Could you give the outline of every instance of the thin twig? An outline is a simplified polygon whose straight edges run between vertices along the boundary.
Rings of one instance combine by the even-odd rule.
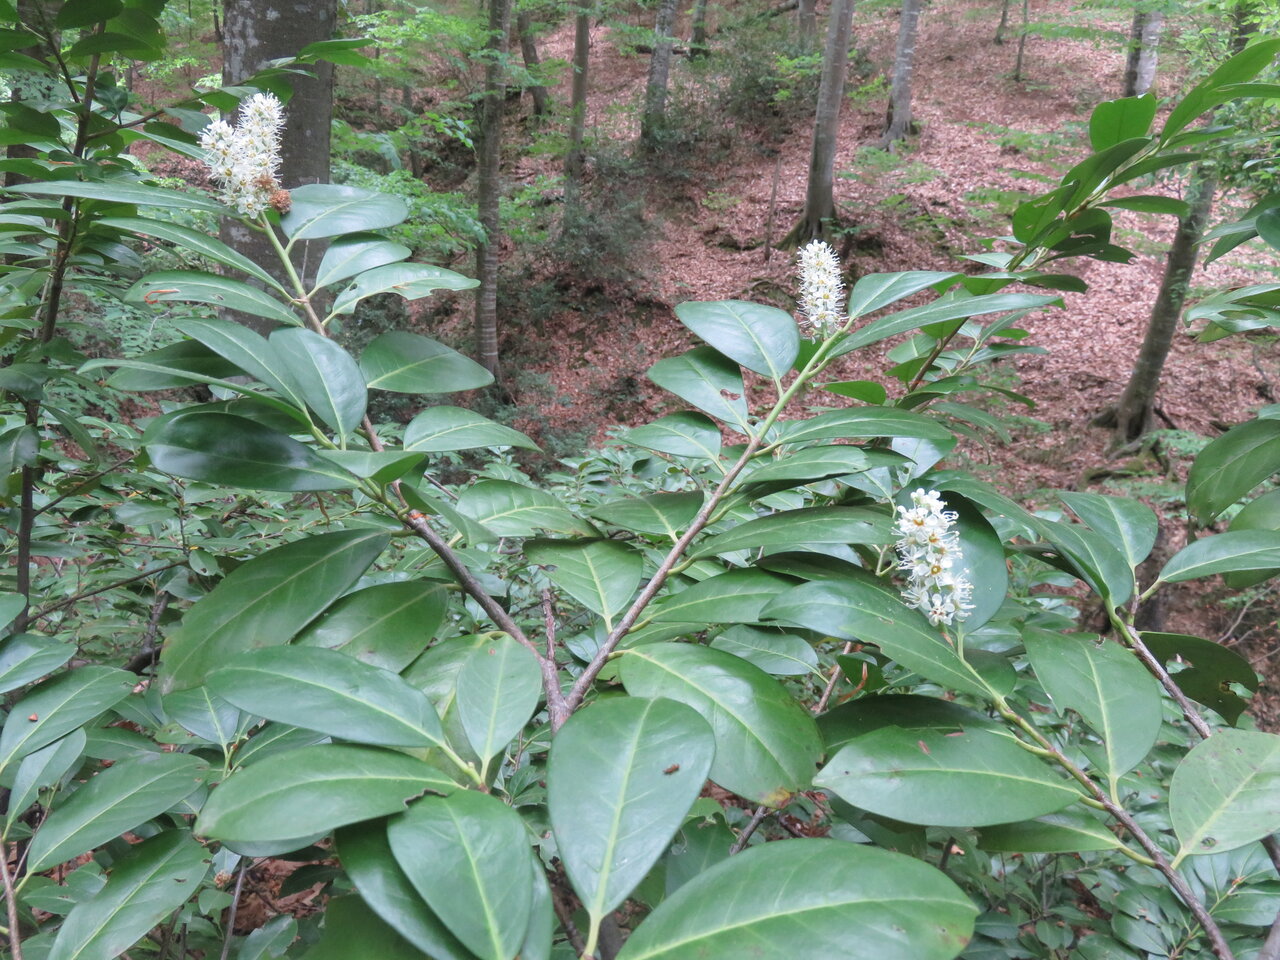
[[[812,711],[815,715],[823,712],[826,708],[837,684],[841,672],[841,668],[838,663],[832,670],[829,680],[819,700]],[[842,651],[842,655],[848,655],[854,648],[854,642],[846,642]],[[863,682],[865,684],[865,671]]]
[[[6,901],[9,932],[10,949],[12,960],[23,960],[22,951],[22,939],[19,927],[19,918],[13,881],[8,864],[8,845],[0,842],[0,874],[3,880],[3,887]]]
[[[220,960],[228,960],[231,944],[234,938],[234,930],[238,908],[246,875],[249,865],[249,858],[246,857],[241,861],[233,894],[233,899],[228,911],[225,934],[220,956]]]
[[[739,834],[729,850],[731,856],[740,852],[747,844],[751,837],[770,811],[769,807],[762,804],[755,811],[750,821]]]
[[[573,921],[571,912],[564,902],[556,885],[552,883],[552,901],[554,910],[573,947],[576,954],[581,957],[585,950],[585,944],[580,932]]]
[[[159,623],[171,600],[172,595],[167,592],[160,592],[154,602],[149,621],[143,635],[139,649],[125,665],[124,669],[139,675],[147,668],[153,665],[159,648],[155,641],[158,633]]]

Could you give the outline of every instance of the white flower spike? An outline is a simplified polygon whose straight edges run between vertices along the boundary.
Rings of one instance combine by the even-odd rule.
[[[898,568],[908,574],[908,584],[901,592],[907,605],[922,610],[934,626],[965,620],[972,609],[970,598],[973,588],[968,580],[952,572],[952,568],[960,556],[959,536],[952,528],[959,516],[953,511],[949,511],[937,491],[920,488],[911,494],[912,508],[898,507],[897,531],[901,535],[896,547],[900,560]]]
[[[801,325],[810,328],[815,336],[823,338],[835,331],[844,320],[843,303],[844,290],[839,259],[830,245],[820,240],[814,240],[802,247],[798,255],[800,287],[799,305],[803,316]]]
[[[280,136],[284,121],[282,104],[273,94],[256,94],[244,102],[239,126],[234,127],[222,119],[209,122],[200,136],[200,144],[207,152],[206,160],[211,176],[220,188],[219,200],[247,217],[256,218],[274,204],[280,209],[287,209],[287,193],[281,198],[282,191],[277,176],[280,163]]]

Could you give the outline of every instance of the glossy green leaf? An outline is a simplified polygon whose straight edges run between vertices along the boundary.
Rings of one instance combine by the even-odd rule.
[[[969,632],[977,630],[989,621],[1004,604],[1008,590],[1008,574],[1003,543],[981,511],[966,499],[953,496],[946,499],[947,507],[957,514],[956,527],[960,550],[952,571],[972,584],[970,600],[972,606],[963,622],[964,631]]]
[[[215,693],[249,713],[354,742],[389,746],[424,747],[442,743],[443,736],[438,717],[428,698],[396,673],[365,663],[334,650],[290,645],[268,647],[241,653],[210,673],[207,683]]]
[[[594,926],[626,899],[666,850],[704,784],[716,750],[712,729],[694,709],[673,700],[628,697],[602,700],[571,717],[552,742],[547,771],[548,806],[560,859]]]
[[[781,481],[815,482],[827,478],[843,476],[864,470],[871,466],[873,457],[856,445],[822,445],[790,451],[776,459],[763,462],[743,475],[743,484],[771,483]],[[873,451],[877,455],[885,451]]]
[[[292,326],[300,325],[300,319],[288,306],[269,294],[246,283],[228,278],[192,271],[167,271],[148,275],[133,285],[123,296],[128,303],[152,305],[170,301],[204,303],[223,309],[233,310]]]
[[[644,565],[642,556],[627,545],[613,540],[598,540],[582,542],[541,540],[527,542],[524,547],[526,557],[533,563],[546,567],[546,574],[553,583],[592,611],[603,616],[610,630],[614,616],[628,605],[640,584]]]
[[[1177,686],[1190,698],[1216,711],[1234,727],[1248,706],[1248,702],[1231,690],[1230,684],[1238,684],[1250,691],[1258,690],[1259,678],[1249,661],[1233,650],[1211,640],[1180,634],[1152,632],[1143,632],[1141,638],[1153,655],[1166,666],[1175,660],[1178,668],[1172,677]]]
[[[307,960],[422,960],[422,952],[391,925],[386,922],[359,896],[348,895],[330,898],[324,908],[324,925],[318,942],[306,951]]]
[[[137,680],[133,674],[110,667],[90,665],[63,672],[31,689],[11,708],[0,734],[0,772],[6,771],[10,764],[66,735],[108,709],[128,695]]]
[[[1268,492],[1247,503],[1231,521],[1228,531],[1253,530],[1263,530],[1280,531],[1280,488]],[[1280,573],[1280,569],[1270,568],[1256,571],[1228,574],[1223,577],[1228,587],[1238,590],[1255,585]]]
[[[377,914],[403,937],[427,955],[445,960],[474,960],[474,956],[458,941],[418,895],[393,856],[384,821],[370,821],[340,829],[336,836],[337,849],[344,869],[362,897]]]
[[[1154,546],[1158,532],[1158,521],[1154,512],[1139,500],[1081,492],[1058,491],[1058,495],[1075,514],[1094,531],[1119,548],[1132,568],[1145,561]]]
[[[367,395],[363,374],[352,357],[334,341],[309,330],[291,329],[273,332],[269,341],[283,360],[286,372],[296,391],[322,421],[337,431],[340,441],[351,435],[360,424],[365,414]]]
[[[76,654],[76,644],[60,642],[50,637],[33,634],[15,634],[0,642],[0,693],[6,693],[24,686],[58,669]]]
[[[135,829],[176,804],[201,786],[209,764],[194,756],[172,753],[147,753],[126,759],[99,773],[53,810],[34,837],[29,850],[29,869],[34,872],[44,871]]]
[[[240,375],[240,369],[199,342],[186,340],[147,353],[127,363],[121,364],[108,381],[110,385],[122,390],[141,391],[172,389],[203,381],[200,377],[222,380]],[[118,366],[114,363],[103,365]],[[189,373],[196,376],[183,375]]]
[[[76,769],[80,764],[85,752],[87,737],[83,728],[77,728],[62,738],[25,756],[19,764],[13,777],[4,824],[6,831],[38,799],[39,791],[58,784],[64,776]]]
[[[328,286],[350,278],[370,269],[407,259],[412,253],[410,248],[376,234],[353,234],[337,238],[328,246],[317,269],[314,282],[316,288]]]
[[[1175,864],[1187,855],[1218,853],[1238,848],[1280,830],[1280,736],[1268,733],[1223,729],[1194,747],[1182,760],[1174,771],[1169,792],[1170,817],[1181,847]]]
[[[1080,792],[1049,767],[1013,742],[1008,736],[985,730],[968,730],[957,734],[886,727],[851,741],[837,752],[814,780],[816,786],[829,790],[856,807],[905,822],[937,826],[970,827],[1019,821],[1058,811],[1080,798]]]
[[[884,545],[894,542],[896,536],[892,528],[892,519],[881,511],[858,507],[809,507],[801,509],[784,511],[745,522],[725,532],[701,541],[688,555],[693,558],[721,555],[744,549],[785,547],[795,543]]]
[[[737,656],[775,676],[803,676],[817,671],[818,663],[817,654],[812,645],[802,637],[771,629],[766,629],[745,625],[735,625],[718,635],[711,643],[711,647]]]
[[[1122,844],[1102,820],[1082,808],[1072,808],[1021,822],[989,826],[978,831],[978,845],[982,850],[1020,854],[1029,853],[1068,853],[1117,849]]]
[[[854,284],[850,293],[847,316],[857,319],[914,294],[939,284],[958,278],[963,275],[951,272],[929,271],[907,271],[892,273],[875,273],[862,276]]]
[[[989,696],[988,688],[979,675],[929,623],[919,611],[909,608],[897,597],[876,586],[854,581],[837,583],[816,581],[796,587],[780,595],[763,609],[761,617],[819,631],[836,639],[877,644],[886,655],[928,679],[960,692]]]
[[[529,927],[533,889],[528,835],[519,814],[498,799],[465,789],[444,797],[425,797],[388,825],[388,835],[393,854],[417,891],[458,940],[482,960],[513,960],[523,944]]]
[[[855,407],[825,412],[809,419],[789,422],[783,426],[781,439],[787,443],[807,442],[815,440],[854,439],[891,437],[917,438],[944,441],[953,439],[950,431],[936,421],[922,415],[889,407]]]
[[[455,291],[475,288],[479,282],[446,269],[421,263],[392,263],[363,272],[335,300],[330,316],[353,313],[360,300],[379,294],[394,293],[407,300],[417,300],[441,289]]]
[[[1174,583],[1221,573],[1259,571],[1280,568],[1280,531],[1264,530],[1238,530],[1215,535],[1193,541],[1173,556],[1160,572],[1159,579],[1165,582]]]
[[[699,492],[657,493],[608,501],[595,507],[590,514],[593,518],[631,532],[665,537],[673,541],[678,539],[693,521],[704,501],[704,495]]]
[[[176,691],[163,697],[163,712],[170,720],[198,738],[225,748],[238,739],[237,733],[246,719],[238,708],[212,693],[207,687],[202,686],[186,690]]]
[[[59,180],[18,184],[5,189],[24,194],[104,200],[114,204],[130,204],[160,208],[196,211],[216,215],[225,215],[231,212],[226,207],[205,196],[190,190],[173,190],[134,182],[120,181],[97,182]]]
[[[175,476],[239,488],[296,492],[346,489],[355,485],[353,476],[321,457],[310,448],[286,435],[246,418],[224,413],[197,410],[170,415],[147,432],[144,442],[155,469]]]
[[[405,331],[391,331],[374,338],[361,354],[360,363],[369,388],[412,394],[441,394],[481,388],[493,383],[493,376],[486,369],[462,354],[432,339]]]
[[[122,955],[166,917],[197,893],[209,866],[208,852],[184,830],[168,830],[132,847],[113,867],[105,885],[91,897],[76,903],[64,921],[47,956],[48,960],[108,960]]]
[[[1033,528],[1055,548],[1067,570],[1084,581],[1111,607],[1123,606],[1134,593],[1134,572],[1122,550],[1125,544],[1113,542],[1102,534],[1081,526],[1034,517],[1031,521]]]
[[[1220,65],[1188,92],[1169,114],[1161,135],[1162,142],[1167,141],[1185,128],[1205,111],[1234,96],[1228,92],[1224,97],[1221,92],[1225,85],[1250,80],[1273,61],[1280,46],[1280,42],[1272,38],[1249,45]]]
[[[456,686],[456,709],[465,734],[476,755],[483,763],[500,754],[531,718],[542,693],[541,669],[531,650],[504,634],[492,638],[474,649],[458,671]]]
[[[416,416],[405,429],[404,449],[422,452],[441,452],[500,446],[510,446],[537,450],[537,445],[524,434],[509,427],[497,423],[469,410],[450,406],[436,406],[428,408]]]
[[[1101,765],[1112,784],[1143,761],[1156,742],[1164,718],[1159,685],[1133,654],[1114,641],[1102,641],[1090,634],[1058,634],[1029,627],[1022,635],[1026,650],[1037,675],[1060,714],[1069,708],[1079,714],[1103,742],[1105,759]]]
[[[799,351],[799,335],[795,319],[788,313],[775,307],[742,301],[731,300],[712,302],[688,302],[677,305],[674,311],[681,322],[714,349],[747,369],[779,381],[791,370]]]
[[[335,828],[403,811],[407,803],[427,791],[446,793],[458,789],[457,784],[428,764],[399,752],[348,744],[322,744],[283,751],[270,760],[240,768],[212,791],[196,823],[196,834],[233,843],[268,843],[327,833]]]
[[[1105,150],[1127,140],[1145,136],[1149,133],[1157,108],[1157,100],[1153,94],[1145,94],[1141,96],[1105,101],[1095,107],[1090,118],[1089,129],[1091,146],[1095,152]]]
[[[448,594],[441,585],[419,580],[377,584],[344,596],[323,615],[298,635],[295,642],[300,645],[333,649],[368,664],[398,673],[426,649],[442,624],[448,603]]]
[[[541,490],[506,480],[483,480],[463,490],[456,504],[457,511],[477,521],[497,536],[529,536],[541,530],[572,535],[595,536],[599,534],[588,523],[576,517],[553,496]]]
[[[793,581],[758,569],[738,569],[711,577],[668,597],[652,608],[651,619],[657,623],[687,622],[706,623],[753,623],[759,620],[761,610],[775,597],[792,586]]]
[[[831,355],[837,357],[896,335],[918,329],[929,324],[977,316],[996,312],[1021,311],[1039,308],[1060,302],[1059,297],[1018,293],[999,293],[970,297],[949,296],[920,307],[911,308],[873,320],[856,330],[831,351]]]
[[[749,432],[745,391],[740,368],[732,361],[710,347],[697,347],[680,355],[658,361],[648,371],[649,379],[657,385],[730,426],[743,432]]]
[[[1207,445],[1196,458],[1188,475],[1186,498],[1188,510],[1200,524],[1207,525],[1265,479],[1280,471],[1280,420],[1266,418],[1249,421],[1236,426]]]
[[[709,417],[689,410],[663,417],[653,423],[630,429],[625,436],[627,442],[645,449],[680,457],[694,457],[718,461],[721,447],[721,431]]]
[[[807,788],[823,748],[813,718],[782,685],[760,669],[728,653],[692,644],[659,643],[630,648],[621,659],[621,679],[631,696],[674,699],[693,708],[709,722],[715,735],[716,755],[710,773],[712,781],[756,803],[781,807],[794,792]]]
[[[267,339],[242,325],[225,320],[188,318],[174,322],[177,329],[227,360],[250,377],[261,382],[287,401],[300,408],[305,406],[304,400],[296,392],[286,373],[286,363]]]
[[[770,958],[803,957],[807,960],[844,960],[854,955],[886,960],[951,960],[969,943],[977,910],[967,895],[941,872],[918,860],[903,855],[829,839],[803,839],[762,844],[715,865],[681,887],[641,923],[618,954],[618,960],[738,960],[751,956]]]
[[[360,479],[372,479],[379,483],[389,483],[402,478],[422,464],[426,455],[419,452],[390,449],[380,451],[321,449],[317,451],[322,458],[335,464],[345,471]]]
[[[385,228],[397,225],[408,216],[408,206],[402,198],[357,187],[331,184],[307,184],[291,190],[291,209],[281,220],[281,228],[291,240],[314,239]]]
[[[817,722],[829,755],[856,738],[892,725],[907,730],[933,730],[952,732],[997,726],[996,722],[982,713],[957,703],[936,697],[913,694],[879,694],[872,696],[864,696],[836,706],[818,717]]]
[[[236,269],[281,292],[286,293],[280,283],[258,264],[223,242],[215,235],[186,227],[171,221],[136,217],[107,217],[96,220],[98,225],[169,241],[184,250]]]
[[[160,685],[163,693],[200,685],[208,673],[242,651],[286,643],[354,584],[387,545],[388,538],[381,530],[356,530],[309,536],[262,553],[239,566],[187,612],[179,629],[169,635],[161,660]]]

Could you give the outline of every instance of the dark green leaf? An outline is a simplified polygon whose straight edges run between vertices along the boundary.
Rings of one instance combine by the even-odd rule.
[[[404,444],[406,450],[425,452],[441,452],[500,446],[511,446],[538,450],[537,445],[521,432],[497,423],[469,410],[450,406],[437,406],[428,408],[414,418],[406,428]]]
[[[336,431],[341,441],[354,432],[364,417],[367,399],[364,377],[353,358],[334,341],[309,330],[290,329],[275,331],[269,340],[284,362],[284,368],[296,391],[321,420]]]
[[[752,623],[758,621],[761,609],[780,593],[792,586],[792,581],[757,569],[738,569],[711,577],[668,597],[653,609],[651,617],[657,623],[685,622],[712,623]]]
[[[725,532],[702,541],[688,555],[693,558],[721,555],[749,548],[776,548],[798,543],[823,544],[858,544],[881,545],[892,543],[896,538],[890,517],[881,511],[859,507],[810,507],[785,511],[747,521]],[[699,617],[685,617],[695,620]]]
[[[743,475],[743,482],[747,484],[766,483],[784,481],[814,482],[832,477],[838,477],[868,469],[872,465],[873,455],[878,456],[886,451],[865,451],[857,446],[843,444],[839,445],[822,445],[789,451],[776,459],[766,461]]]
[[[380,335],[370,342],[361,355],[360,364],[370,388],[410,394],[440,394],[481,388],[493,383],[493,375],[469,358],[432,339],[404,331],[392,331]]]
[[[335,239],[326,250],[316,273],[314,283],[318,289],[350,278],[370,269],[403,260],[409,257],[412,251],[407,247],[376,234],[353,234]]]
[[[1081,797],[1080,792],[1004,734],[985,730],[970,730],[957,734],[886,727],[848,742],[827,764],[813,782],[861,809],[906,822],[938,826],[973,827],[1024,820],[1062,809]]]
[[[369,664],[397,673],[402,670],[427,648],[443,621],[448,601],[447,593],[441,585],[418,580],[384,583],[365,588],[341,598],[320,618],[298,635],[296,644],[334,649]]]
[[[710,647],[730,653],[741,658],[774,676],[802,676],[817,671],[818,663],[817,655],[811,644],[803,638],[792,634],[745,625],[735,625],[717,636]]]
[[[1088,493],[1059,491],[1058,495],[1075,514],[1092,529],[1121,550],[1131,567],[1136,567],[1146,559],[1154,545],[1158,532],[1158,521],[1153,511],[1139,500]]]
[[[807,788],[823,748],[812,716],[775,680],[755,666],[729,654],[697,645],[661,643],[630,648],[622,658],[621,677],[629,695],[644,697],[665,697],[690,705],[709,722],[715,735],[716,756],[710,772],[710,778],[732,792],[756,802],[781,807],[795,791]]]
[[[837,357],[896,335],[915,330],[930,324],[982,315],[997,312],[1029,310],[1061,302],[1059,297],[1017,293],[998,293],[972,297],[947,297],[921,307],[911,308],[871,321],[852,333],[831,351],[831,356]]]
[[[1026,853],[1068,853],[1117,849],[1121,845],[1115,834],[1097,817],[1081,808],[1060,811],[1022,822],[989,826],[978,831],[978,846],[984,850],[1019,854]]]
[[[904,298],[934,286],[959,278],[962,274],[934,271],[907,271],[895,273],[878,273],[864,275],[855,282],[850,293],[848,312],[850,318],[857,319]]]
[[[58,180],[14,185],[6,189],[19,193],[104,200],[114,204],[130,204],[160,208],[198,211],[215,215],[225,215],[231,212],[226,207],[208,198],[190,190],[179,191],[127,181],[89,182]]]
[[[337,297],[330,315],[351,314],[359,302],[367,297],[383,293],[394,293],[407,300],[417,300],[439,289],[456,291],[470,289],[478,285],[478,281],[463,276],[447,269],[420,263],[392,263],[364,272]]]
[[[324,834],[334,828],[403,811],[408,802],[426,791],[449,792],[458,789],[455,783],[433,767],[405,754],[365,746],[325,744],[283,751],[267,763],[256,763],[242,768],[213,790],[196,823],[197,834],[233,843],[262,844]]]
[[[533,889],[528,836],[520,816],[499,799],[463,789],[446,797],[427,797],[414,804],[408,812],[394,819],[387,828],[393,854],[417,891],[458,940],[482,960],[512,960],[524,943],[530,922]]]
[[[1186,201],[1176,198],[1160,196],[1147,196],[1143,195],[1103,201],[1100,206],[1112,207],[1146,213],[1152,213],[1169,215],[1181,218],[1186,216],[1189,211],[1189,206]]]
[[[735,363],[710,347],[697,347],[678,356],[660,360],[649,369],[648,376],[656,384],[717,419],[745,433],[749,431],[745,393],[741,372]]]
[[[1154,95],[1146,94],[1141,96],[1105,101],[1095,107],[1090,119],[1089,129],[1091,145],[1094,151],[1103,151],[1124,141],[1146,136],[1150,130],[1157,107],[1157,101]]]
[[[175,326],[186,335],[198,341],[233,364],[249,376],[267,386],[300,409],[306,405],[296,392],[286,373],[286,363],[266,338],[234,322],[214,319],[185,319],[176,322]]]
[[[603,700],[572,716],[553,741],[547,771],[549,813],[562,863],[594,927],[629,896],[666,849],[706,781],[716,747],[710,726],[694,709],[672,700],[628,697]]]
[[[704,458],[713,461],[718,461],[721,445],[721,435],[719,429],[711,419],[702,414],[687,411],[665,416],[652,423],[631,429],[625,436],[627,442],[646,449],[681,457]]]
[[[751,956],[766,958],[804,957],[808,960],[844,960],[854,955],[886,960],[951,960],[969,942],[977,909],[967,895],[942,873],[911,857],[829,839],[804,839],[763,844],[717,864],[682,886],[639,925],[618,955],[618,960],[738,960]]]
[[[330,899],[325,905],[323,930],[320,940],[305,953],[308,960],[421,960],[422,954],[419,949],[373,911],[360,896],[349,895]]]
[[[731,300],[714,302],[687,302],[678,305],[675,310],[677,317],[700,338],[720,353],[744,367],[778,381],[790,371],[799,351],[799,336],[795,320],[791,315],[775,307],[740,301]]]
[[[1141,638],[1153,655],[1167,667],[1175,659],[1181,668],[1172,674],[1174,682],[1186,695],[1218,712],[1233,727],[1248,706],[1248,702],[1230,690],[1230,684],[1236,683],[1251,691],[1257,691],[1259,677],[1248,661],[1232,650],[1210,640],[1182,634],[1143,632]]]
[[[223,309],[233,310],[292,326],[300,325],[299,317],[287,306],[268,294],[241,281],[193,271],[168,271],[149,275],[132,286],[124,295],[125,302],[150,305],[170,301],[205,303]]]
[[[169,636],[161,661],[161,688],[164,693],[201,684],[209,672],[243,651],[286,643],[354,584],[388,544],[386,533],[374,530],[354,530],[310,536],[263,553],[239,566],[187,613],[180,628]]]
[[[502,753],[508,744],[524,727],[534,713],[542,692],[541,671],[536,658],[528,648],[505,634],[495,637],[475,648],[458,671],[456,685],[456,710],[467,739],[477,756],[486,767],[493,757]]]
[[[548,567],[547,576],[551,581],[585,606],[605,619],[607,629],[612,629],[612,618],[627,606],[639,586],[643,570],[643,557],[623,543],[611,540],[601,540],[582,542],[550,541],[530,541],[524,546],[526,557],[533,563]]]
[[[553,496],[541,490],[506,480],[483,480],[463,490],[455,506],[459,512],[480,523],[497,536],[528,536],[541,530],[572,535],[591,536],[599,535],[591,525],[576,517]]]
[[[409,214],[407,204],[398,197],[356,187],[330,184],[307,184],[291,190],[291,210],[281,219],[281,228],[291,240],[313,239],[380,229],[397,225]]]
[[[983,714],[962,705],[935,697],[911,694],[880,694],[873,696],[864,696],[840,705],[819,716],[817,721],[829,755],[856,738],[885,727],[894,726],[907,730],[933,730],[952,732],[995,726],[995,722]]]
[[[1174,866],[1187,855],[1219,853],[1240,847],[1280,830],[1280,736],[1268,733],[1223,729],[1196,746],[1182,760],[1174,772],[1169,791],[1169,813],[1181,847]]]
[[[288,293],[272,275],[250,259],[209,233],[185,227],[171,221],[137,217],[105,217],[96,221],[98,225],[145,236],[153,237],[171,242],[183,249],[238,270],[283,293]]]
[[[1207,445],[1195,459],[1188,476],[1186,498],[1188,510],[1203,525],[1207,525],[1261,482],[1280,470],[1280,419],[1256,419],[1236,426]]]
[[[1262,530],[1241,530],[1227,532],[1193,541],[1173,556],[1160,572],[1159,579],[1165,582],[1174,583],[1220,573],[1258,571],[1280,568],[1280,531]]]
[[[201,786],[208,764],[194,756],[170,753],[147,753],[123,760],[95,776],[57,807],[40,827],[29,848],[29,869],[35,872],[43,871],[73,858],[138,827],[176,804]]]
[[[11,708],[0,734],[0,772],[5,771],[12,763],[71,732],[126,697],[137,680],[133,674],[110,667],[89,665],[64,672],[34,687]]]
[[[810,419],[788,422],[781,431],[782,442],[795,443],[816,440],[853,439],[891,437],[917,438],[944,441],[953,439],[950,431],[934,420],[920,414],[888,407],[859,407],[824,412]]]
[[[1056,549],[1067,570],[1084,581],[1112,608],[1124,605],[1134,593],[1134,573],[1125,555],[1119,552],[1126,547],[1123,542],[1114,542],[1103,535],[1085,527],[1033,517],[1030,521],[1034,529]]]
[[[24,686],[52,672],[67,662],[76,652],[76,644],[60,642],[50,637],[33,634],[15,634],[0,642],[0,693],[6,693]],[[5,622],[12,622],[15,613]],[[19,610],[25,604],[19,603]]]
[[[663,536],[674,541],[686,530],[703,504],[704,496],[697,492],[679,493],[657,493],[644,496],[609,501],[598,506],[590,513],[592,517],[626,530],[648,535]]]

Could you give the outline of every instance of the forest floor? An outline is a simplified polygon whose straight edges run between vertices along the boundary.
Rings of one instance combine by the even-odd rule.
[[[534,412],[520,424],[537,434],[561,429],[602,441],[607,424],[644,422],[679,405],[648,382],[643,373],[652,362],[693,345],[672,309],[685,300],[756,299],[792,307],[793,253],[766,248],[787,233],[802,210],[810,150],[810,122],[797,116],[795,126],[768,134],[742,124],[730,125],[679,151],[650,160],[638,189],[643,190],[644,239],[632,240],[632,271],[584,281],[586,271],[529,264],[523,281],[553,285],[561,299],[560,310],[531,318],[522,290],[507,291],[505,348],[518,402]],[[848,234],[841,247],[849,276],[910,269],[960,269],[960,254],[980,252],[982,238],[1007,233],[1014,194],[1040,192],[1087,152],[1087,115],[1096,103],[1119,95],[1124,58],[1118,43],[1128,25],[1054,0],[1039,16],[1114,31],[1117,41],[1028,38],[1023,81],[1011,80],[1018,39],[995,45],[995,9],[979,0],[935,0],[920,19],[913,112],[922,132],[896,157],[877,150],[885,97],[856,95],[845,102],[837,160],[836,200]],[[1006,409],[1013,442],[965,443],[960,452],[970,468],[997,479],[1003,489],[1043,507],[1058,507],[1049,490],[1084,488],[1141,495],[1162,514],[1175,550],[1181,539],[1180,494],[1190,434],[1210,438],[1274,399],[1280,361],[1275,344],[1232,339],[1206,346],[1180,334],[1172,348],[1158,402],[1163,425],[1172,429],[1152,452],[1109,458],[1110,434],[1089,421],[1118,398],[1140,345],[1174,225],[1172,218],[1117,211],[1117,241],[1138,254],[1131,264],[1084,262],[1066,267],[1088,282],[1088,293],[1066,295],[1066,307],[1036,314],[1022,324],[1047,352],[1005,364],[1002,384],[1034,398],[1034,410]],[[649,57],[627,52],[624,33],[593,27],[588,133],[600,158],[588,161],[587,190],[614,191],[603,164],[632,150]],[[1280,730],[1280,658],[1272,596],[1269,616],[1227,605],[1219,588],[1201,585],[1173,596],[1165,628],[1236,643],[1267,679],[1253,712],[1262,725]],[[896,10],[859,4],[854,39],[865,77],[881,76],[891,63],[897,28]],[[1192,291],[1276,279],[1276,264],[1255,242],[1194,275]],[[558,159],[523,152],[515,131],[506,174],[514,188],[558,175]],[[834,379],[880,379],[889,345],[851,358]],[[570,58],[573,32],[569,25],[543,38],[543,57]],[[1184,183],[1173,180],[1133,192],[1178,194]],[[1165,64],[1159,82],[1174,90],[1177,65]],[[1229,195],[1218,203],[1218,220],[1233,212]],[[554,95],[568,101],[567,78]]]

